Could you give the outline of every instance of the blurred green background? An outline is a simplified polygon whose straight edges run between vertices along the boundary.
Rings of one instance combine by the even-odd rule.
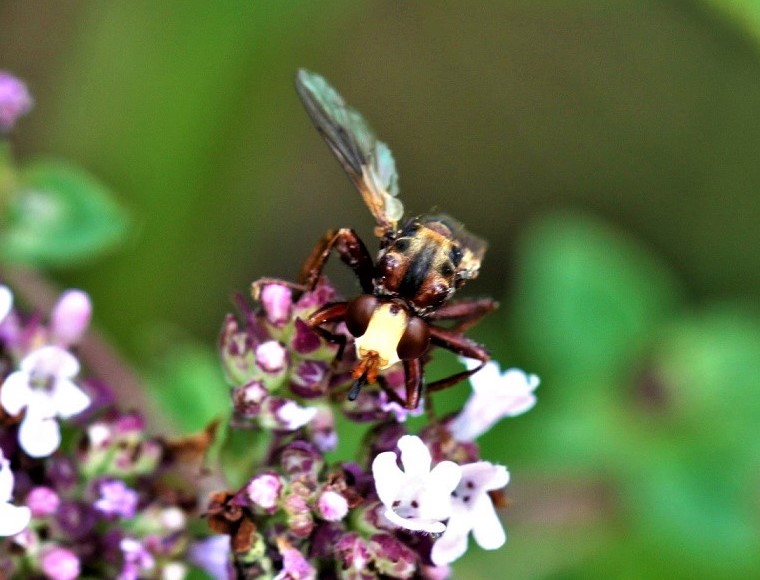
[[[516,365],[542,375],[538,406],[524,417],[505,421],[481,439],[484,457],[507,464],[514,475],[505,520],[510,538],[505,548],[489,554],[474,547],[456,567],[459,578],[736,578],[760,576],[760,201],[760,3],[749,0],[678,0],[442,2],[327,1],[323,2],[0,2],[0,66],[27,80],[37,107],[12,136],[18,158],[63,157],[87,169],[111,188],[130,212],[135,226],[126,244],[109,255],[50,273],[57,284],[85,288],[95,300],[95,322],[165,399],[175,396],[175,410],[201,421],[226,405],[212,347],[232,294],[262,275],[291,277],[325,229],[348,225],[370,237],[372,219],[305,115],[292,87],[295,70],[303,66],[323,74],[362,112],[394,152],[401,175],[402,198],[410,213],[444,209],[491,242],[481,277],[463,293],[491,295],[503,301],[500,311],[470,333],[487,344],[504,367]],[[466,387],[442,395],[442,408],[453,408],[466,398]],[[335,272],[349,293],[352,283]]]

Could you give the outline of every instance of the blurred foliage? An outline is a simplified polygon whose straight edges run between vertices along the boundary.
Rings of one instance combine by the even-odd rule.
[[[0,238],[0,256],[9,263],[40,267],[49,266],[64,266],[91,260],[96,256],[111,249],[125,238],[128,222],[125,212],[114,201],[111,193],[84,171],[61,162],[38,162],[21,168],[3,195],[8,201],[3,210]]]
[[[372,221],[303,113],[292,88],[292,74],[302,65],[325,75],[364,115],[393,150],[401,173],[401,198],[412,211],[446,210],[491,242],[481,278],[464,290],[503,298],[502,309],[472,331],[505,366],[518,365],[543,377],[536,410],[500,425],[482,438],[484,456],[506,463],[513,473],[507,522],[511,541],[495,554],[473,549],[457,569],[461,578],[752,577],[760,574],[758,493],[760,469],[756,427],[760,422],[760,251],[760,164],[760,12],[755,2],[736,0],[624,0],[441,2],[351,2],[291,3],[231,2],[211,8],[207,2],[37,2],[34,7],[0,0],[0,65],[28,81],[38,106],[12,137],[17,158],[65,157],[99,178],[55,165],[21,164],[24,182],[84,215],[107,215],[79,232],[18,220],[15,229],[43,242],[20,258],[35,264],[76,266],[52,272],[60,283],[82,287],[94,296],[96,320],[144,372],[170,418],[189,431],[220,415],[227,403],[212,347],[231,295],[262,275],[293,277],[316,239],[329,227],[353,226],[369,236]],[[467,397],[461,386],[435,397],[438,411],[452,411]],[[79,261],[124,240],[130,242],[106,259]],[[442,356],[430,373],[443,375],[457,363]],[[133,235],[127,238],[123,206],[132,215]],[[75,192],[91,191],[85,204]],[[5,224],[4,241],[15,231]]]

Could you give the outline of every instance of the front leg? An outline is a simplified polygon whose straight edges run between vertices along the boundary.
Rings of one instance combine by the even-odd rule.
[[[341,361],[347,340],[345,335],[333,333],[322,327],[323,324],[344,322],[348,304],[347,302],[339,302],[324,305],[309,316],[306,320],[307,325],[324,339],[330,342],[339,344],[339,348],[334,361]]]
[[[434,381],[426,386],[426,392],[435,392],[452,386],[468,378],[481,369],[490,359],[490,355],[484,347],[453,330],[445,329],[429,325],[432,344],[446,349],[459,355],[468,358],[479,360],[481,364],[473,369],[459,372],[445,378]]]
[[[374,270],[373,261],[365,245],[354,230],[347,228],[328,231],[318,243],[304,264],[299,279],[307,290],[313,290],[317,283],[332,250],[336,249],[341,260],[351,268],[357,277],[364,293],[371,294],[374,288],[372,279]]]

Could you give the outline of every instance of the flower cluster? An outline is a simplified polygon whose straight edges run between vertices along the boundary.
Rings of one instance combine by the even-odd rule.
[[[68,580],[82,576],[127,579],[147,578],[180,579],[187,575],[196,543],[188,525],[198,514],[196,497],[191,485],[181,485],[168,478],[179,467],[176,450],[184,441],[167,442],[147,436],[142,418],[136,412],[124,413],[117,410],[111,390],[103,382],[83,377],[75,350],[90,321],[91,305],[88,295],[76,289],[61,294],[46,325],[39,314],[27,315],[13,308],[13,295],[7,287],[0,286],[0,517],[0,568],[2,577],[44,577],[53,580]]]
[[[482,460],[475,440],[502,417],[518,415],[534,406],[538,378],[513,368],[503,373],[493,361],[472,377],[473,394],[460,413],[436,419],[416,434],[408,432],[406,419],[410,412],[387,398],[383,390],[366,386],[354,401],[347,400],[355,357],[351,336],[341,324],[329,330],[339,341],[326,341],[303,321],[314,309],[337,299],[335,290],[323,278],[313,291],[296,293],[284,284],[264,280],[255,285],[261,308],[252,309],[239,299],[242,323],[230,314],[224,323],[220,344],[224,367],[231,386],[236,428],[249,429],[252,442],[268,436],[269,445],[260,455],[249,479],[239,489],[214,493],[206,516],[213,531],[229,537],[233,567],[238,578],[308,579],[313,578],[448,578],[449,565],[465,553],[470,534],[481,548],[492,550],[502,546],[507,538],[494,506],[510,478],[506,467]],[[355,423],[370,424],[356,462],[329,463],[324,455],[339,443],[335,425],[338,414]],[[382,378],[401,395],[404,371],[391,366]],[[340,341],[345,341],[343,352],[338,355]]]

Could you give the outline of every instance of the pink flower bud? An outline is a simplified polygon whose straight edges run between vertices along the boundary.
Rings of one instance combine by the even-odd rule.
[[[280,326],[286,323],[290,317],[292,305],[292,291],[286,286],[279,284],[266,284],[261,291],[261,302],[267,319],[270,323]]]
[[[321,494],[317,502],[317,506],[320,517],[328,521],[340,521],[348,514],[348,502],[342,494],[329,490]]]
[[[282,484],[278,476],[271,474],[263,474],[253,479],[248,485],[246,490],[249,498],[254,504],[267,510],[271,510],[275,508],[280,492],[282,488]]]
[[[45,552],[42,557],[41,562],[42,571],[47,578],[51,580],[73,580],[79,577],[80,573],[80,563],[79,559],[75,553],[67,549],[59,547],[56,547]]]
[[[88,294],[80,290],[72,289],[64,292],[59,298],[51,313],[51,324],[54,340],[63,347],[78,343],[89,325],[92,313],[92,305]]]
[[[31,512],[34,517],[45,517],[50,516],[56,513],[60,504],[60,499],[57,493],[52,488],[41,486],[32,489],[26,497],[26,505],[30,508]]]
[[[0,133],[7,133],[13,129],[18,119],[28,113],[31,109],[33,105],[33,100],[26,86],[22,81],[10,74],[4,71],[0,71]]]
[[[285,349],[278,341],[270,340],[259,345],[256,349],[256,364],[264,371],[268,373],[279,373],[285,368],[287,361],[287,354]]]

